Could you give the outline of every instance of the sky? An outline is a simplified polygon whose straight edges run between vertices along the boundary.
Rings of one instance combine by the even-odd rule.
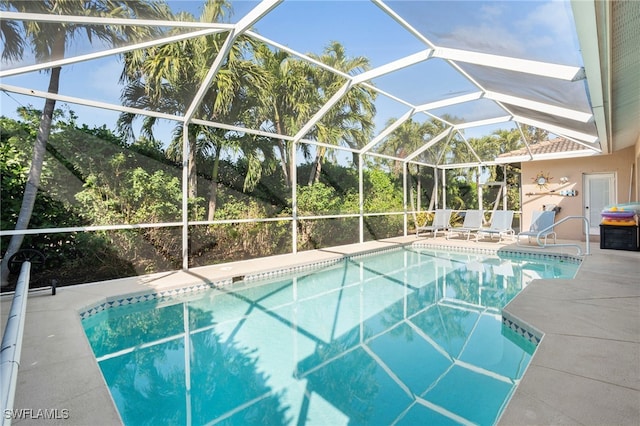
[[[505,1],[491,2],[469,1],[392,1],[388,4],[433,43],[440,46],[582,66],[573,27],[565,22],[571,22],[571,8],[566,1]],[[336,40],[344,46],[349,56],[367,56],[373,68],[426,49],[425,43],[409,33],[373,3],[361,0],[323,1],[285,0],[254,26],[257,33],[303,53],[312,52],[319,55],[329,42]],[[439,59],[431,59],[401,71],[374,79],[373,84],[416,105],[475,91],[475,87]],[[122,68],[121,60],[115,56],[62,67],[60,94],[119,104],[120,88],[118,81]],[[114,129],[118,113],[70,104],[71,109],[79,115],[79,122]],[[377,130],[381,131],[387,121],[402,115],[409,108],[382,95],[377,102]],[[1,92],[1,115],[14,117],[17,106],[31,105],[42,109],[43,99]],[[31,73],[1,79],[6,84],[46,91],[49,74]],[[452,109],[453,113],[463,115],[470,121],[484,118],[489,112],[484,104],[476,103]],[[232,1],[234,13],[230,20],[235,23],[258,2],[252,1]],[[169,3],[176,11],[179,7],[199,16],[200,1],[174,1]],[[168,135],[174,123],[164,123],[157,128],[158,135]],[[77,53],[85,53],[92,47],[77,42],[73,47]],[[491,132],[483,128],[477,132]]]

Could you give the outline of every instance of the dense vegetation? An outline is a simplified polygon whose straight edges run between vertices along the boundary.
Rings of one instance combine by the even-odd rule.
[[[57,110],[47,152],[42,180],[30,226],[36,228],[153,223],[179,223],[181,219],[181,166],[167,157],[163,149],[144,139],[129,145],[105,127],[93,128],[78,124],[73,112]],[[62,285],[181,268],[181,227],[175,226],[122,230],[26,235],[23,247],[37,249],[46,255],[46,269],[34,272],[34,284],[47,285],[53,277]],[[190,264],[194,266],[282,253],[291,252],[291,221],[243,222],[191,226],[189,231],[190,245]],[[272,218],[291,216],[291,193],[279,167],[263,174],[251,191],[243,187],[248,162],[243,157],[234,161],[225,158],[219,162],[216,220],[240,220],[250,218]],[[0,164],[2,174],[1,193],[2,200],[1,229],[12,229],[24,188],[34,136],[40,114],[37,110],[22,108],[19,112],[23,120],[0,118]],[[340,164],[325,160],[318,181],[309,185],[307,179],[314,162],[306,162],[299,165],[297,199],[299,216],[358,214],[358,173],[353,164]],[[298,250],[302,250],[358,242],[358,217],[300,220],[298,224]],[[391,168],[369,167],[364,171],[365,213],[403,212],[402,177]],[[366,240],[402,235],[403,217],[399,215],[368,216],[365,220]],[[447,197],[450,206],[462,209],[477,206],[476,186],[456,173],[447,186]],[[422,174],[411,174],[411,186],[414,197],[425,207],[430,205],[433,183],[432,170],[423,167]],[[190,219],[196,221],[206,220],[207,199],[197,197],[189,200]],[[199,186],[207,188],[212,176],[201,173],[198,177]],[[417,196],[418,180],[424,190]],[[2,247],[6,247],[8,237],[2,237]]]

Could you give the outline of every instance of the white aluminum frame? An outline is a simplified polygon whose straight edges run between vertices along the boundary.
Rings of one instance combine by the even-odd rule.
[[[191,123],[200,124],[291,141],[292,182],[297,182],[296,151],[300,143],[357,153],[359,157],[359,214],[298,216],[297,206],[296,185],[292,185],[292,216],[275,218],[201,221],[189,221],[187,211],[187,162],[189,146],[184,130],[182,186],[183,193],[181,221],[173,222],[63,228],[30,229],[19,231],[0,231],[0,236],[49,233],[131,229],[154,227],[182,227],[182,245],[183,269],[188,269],[188,226],[194,225],[292,220],[292,252],[297,253],[297,221],[307,219],[360,217],[359,241],[364,241],[364,216],[404,214],[404,234],[407,235],[407,164],[412,163],[434,168],[436,181],[438,186],[438,172],[453,168],[470,167],[503,163],[501,159],[480,159],[460,130],[509,121],[535,126],[568,138],[591,149],[592,153],[609,152],[610,131],[605,129],[599,68],[591,55],[585,61],[591,71],[586,73],[582,67],[560,65],[437,46],[409,24],[382,0],[371,1],[425,45],[425,50],[409,55],[354,76],[343,73],[307,56],[252,31],[251,27],[284,0],[263,0],[235,24],[191,22],[158,21],[139,19],[115,19],[84,16],[51,15],[2,12],[0,18],[4,20],[24,20],[46,22],[72,22],[84,24],[180,27],[187,30],[184,34],[132,44],[128,46],[80,55],[49,62],[0,70],[0,78],[92,60],[152,46],[216,33],[229,32],[223,47],[183,117],[87,99],[51,93],[0,83],[0,90],[45,99],[175,121],[187,127]],[[215,77],[226,55],[236,38],[243,33],[341,76],[346,80],[342,88],[294,135],[283,135],[197,119],[193,115],[208,85]],[[303,139],[309,130],[355,85],[360,85],[408,106],[408,112],[376,136],[360,150]],[[593,114],[565,107],[561,107],[485,89],[457,64],[465,63],[542,76],[565,81],[573,81],[589,77],[591,95],[595,102]],[[448,98],[421,105],[414,105],[370,84],[370,80],[433,58],[443,59],[470,81],[478,90],[473,93]],[[505,116],[455,125],[449,123],[445,130],[404,158],[376,153],[371,150],[414,114],[421,113],[442,120],[431,113],[435,109],[469,102],[481,99],[491,100],[505,110]],[[399,161],[403,166],[404,212],[364,213],[363,174],[363,155]],[[428,164],[414,160],[418,155],[444,140],[447,145],[455,133],[459,133],[477,162],[462,164],[442,164],[444,148],[435,164]],[[580,123],[595,121],[598,131],[597,137],[531,118],[513,115],[502,103],[518,106]],[[592,2],[573,1],[574,12],[582,22],[595,22],[595,12]],[[534,159],[529,149],[529,155],[521,159]],[[581,38],[594,36],[581,34]],[[524,145],[530,148],[523,136]]]

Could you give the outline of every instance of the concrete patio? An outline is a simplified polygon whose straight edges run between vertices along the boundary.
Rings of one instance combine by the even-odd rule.
[[[505,425],[548,424],[600,425],[605,424],[640,425],[640,252],[601,250],[591,242],[592,255],[586,256],[574,280],[537,280],[531,284],[505,308],[506,312],[545,334],[523,379],[499,423]],[[33,417],[39,409],[57,410],[57,419],[28,418],[14,419],[13,424],[113,425],[121,422],[82,328],[79,312],[92,305],[123,294],[156,292],[191,285],[204,279],[213,282],[289,268],[300,268],[364,251],[373,251],[410,244],[418,241],[445,247],[449,246],[541,252],[541,250],[518,247],[510,240],[499,242],[472,242],[410,236],[406,237],[192,269],[189,273],[179,271],[98,283],[59,288],[56,297],[45,290],[29,294],[25,331],[14,409],[30,409]],[[3,333],[11,298],[3,295],[1,304]],[[575,247],[547,251],[575,255]]]

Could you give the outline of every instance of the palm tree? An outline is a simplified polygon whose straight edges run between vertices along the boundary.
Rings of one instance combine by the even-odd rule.
[[[401,124],[394,132],[392,132],[384,142],[382,149],[382,153],[400,158],[405,158],[445,130],[445,124],[438,120],[433,119],[422,123],[409,119]],[[433,147],[419,155],[419,160],[436,165],[442,149],[437,147]],[[419,174],[420,174],[420,166],[416,164],[416,176],[418,176],[417,201],[417,210],[420,210],[421,190]],[[428,210],[433,210],[435,202],[435,194],[438,188],[434,185],[432,188],[432,193]],[[397,163],[390,168],[394,173],[399,174],[401,172]],[[409,192],[412,209],[414,207],[413,196],[413,191]],[[387,127],[391,125],[397,120],[392,118],[386,122]],[[377,160],[380,161],[389,161],[387,160]]]
[[[122,79],[127,85],[121,97],[125,105],[143,109],[150,109],[178,115],[184,114],[189,107],[222,47],[227,37],[226,33],[211,35],[153,47],[127,54]],[[263,87],[267,84],[266,75],[258,65],[244,58],[247,52],[251,53],[255,46],[251,39],[241,36],[235,42],[215,80],[208,89],[196,112],[196,118],[218,121],[224,120],[238,125],[239,111],[247,107],[248,98],[246,93],[251,86]],[[190,125],[188,132],[189,147],[188,170],[188,197],[197,198],[197,169],[198,159],[207,149],[218,157],[228,142],[225,131],[213,130],[206,126]],[[208,0],[204,6],[199,22],[219,22],[230,10],[230,3],[226,1]],[[176,160],[182,160],[182,125],[179,124],[174,131],[174,137],[166,153]],[[209,196],[209,207],[208,217],[212,221],[215,211],[217,188],[217,169],[214,165]],[[119,120],[119,128],[131,136],[133,121],[138,117],[129,113],[123,113]],[[143,122],[142,129],[149,137],[153,137],[152,129],[157,120],[148,116]],[[197,21],[190,13],[179,13],[174,19],[184,21]]]
[[[288,53],[281,51],[275,51],[263,43],[257,47],[255,54],[256,59],[261,66],[269,74],[269,85],[263,93],[264,99],[256,113],[255,124],[266,130],[281,135],[294,135],[312,115],[317,108],[317,89],[309,75],[309,67],[300,60],[291,57]],[[276,145],[282,172],[285,180],[285,184],[289,189],[292,185],[291,178],[291,146],[289,141],[285,139],[278,139]]]
[[[147,34],[152,30],[139,26],[99,25],[89,25],[76,23],[24,21],[20,30],[18,23],[2,20],[2,35],[5,40],[5,46],[2,55],[3,59],[23,57],[23,46],[27,45],[32,50],[39,63],[64,58],[66,49],[79,34],[83,32],[91,43],[95,40],[114,46],[135,40]],[[28,1],[12,0],[1,0],[0,7],[3,11],[16,11],[24,13],[37,13],[51,15],[73,15],[118,18],[142,17],[149,18],[165,16],[166,6],[149,0],[132,2],[123,0],[88,0],[80,2],[71,0]],[[15,226],[16,231],[27,229],[31,217],[42,172],[43,163],[51,128],[52,119],[56,101],[48,98],[45,102],[35,143],[28,177],[19,214]],[[61,67],[55,67],[50,70],[48,93],[57,94],[59,89]],[[19,250],[25,235],[19,234],[12,236],[3,259],[8,259]],[[2,262],[0,276],[3,287],[8,284],[8,262]],[[22,42],[15,38],[21,36]]]
[[[323,118],[315,127],[314,136],[321,142],[337,145],[341,142],[352,148],[359,148],[366,144],[371,138],[374,127],[373,118],[375,114],[375,104],[376,92],[361,86],[357,86],[350,89]],[[328,45],[321,56],[309,55],[336,70],[352,75],[369,69],[369,61],[366,57],[360,56],[351,58],[347,56],[344,48],[339,42],[335,41]],[[319,108],[344,84],[344,78],[324,69],[319,69],[313,73],[319,95]],[[315,161],[309,176],[308,185],[315,183],[320,179],[322,163],[327,151],[326,147],[321,146],[317,148]]]
[[[527,142],[530,144],[534,144],[543,141],[548,140],[549,135],[548,131],[540,128],[527,125],[521,125],[522,132],[523,132]]]
[[[14,60],[21,60],[24,50],[25,41],[21,36],[21,29],[19,24],[15,21],[1,20],[0,23],[0,36],[2,39],[4,46],[1,58],[3,62]],[[9,6],[4,2],[0,2],[3,11]]]

